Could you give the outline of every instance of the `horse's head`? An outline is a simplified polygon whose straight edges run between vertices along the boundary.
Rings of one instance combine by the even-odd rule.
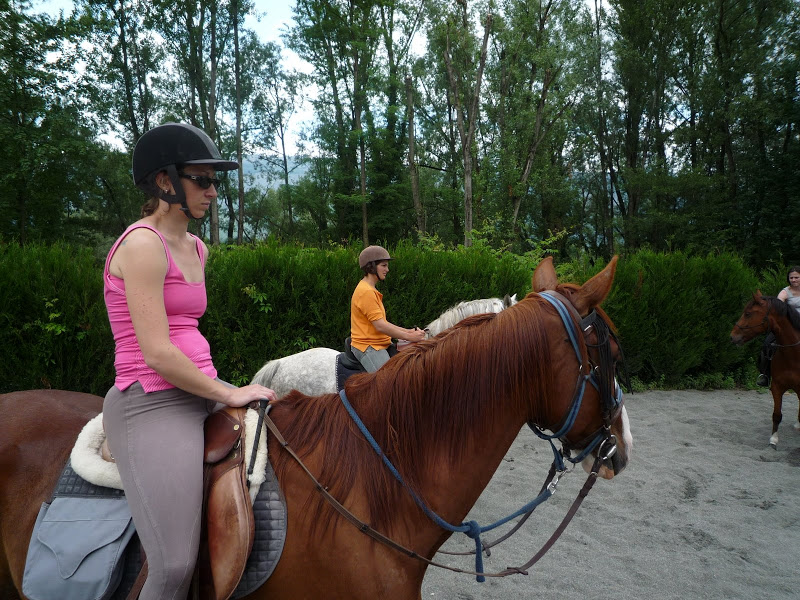
[[[759,335],[766,332],[769,328],[769,303],[758,290],[745,307],[742,314],[734,326],[730,334],[731,340],[734,344],[741,345]]]
[[[576,452],[579,457],[586,452],[582,464],[588,473],[594,467],[600,477],[610,479],[627,465],[632,448],[632,439],[626,410],[622,402],[622,393],[615,376],[617,363],[621,358],[621,349],[612,324],[599,306],[611,290],[617,262],[616,255],[603,270],[581,286],[559,283],[550,257],[546,258],[536,269],[533,275],[532,286],[534,292],[548,294],[566,307],[567,316],[578,329],[573,343],[568,332],[558,341],[575,347],[576,358],[581,355],[572,405],[559,407],[563,415],[560,421],[547,428],[555,433],[565,432],[559,436],[566,449]],[[568,371],[566,384],[571,390],[573,373]],[[568,320],[564,327],[574,327]],[[573,409],[578,410],[573,420]]]

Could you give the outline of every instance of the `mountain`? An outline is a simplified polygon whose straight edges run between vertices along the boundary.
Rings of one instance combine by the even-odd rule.
[[[254,177],[254,185],[264,188],[271,188],[275,189],[283,183],[282,175],[275,170],[275,168],[262,158],[258,157],[248,157],[244,159],[244,175]],[[293,157],[289,157],[288,161],[290,173],[289,178],[291,184],[295,184],[307,173],[309,168],[308,164],[300,164],[298,159]]]

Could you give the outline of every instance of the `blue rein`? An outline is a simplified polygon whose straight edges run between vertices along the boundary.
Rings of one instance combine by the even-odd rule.
[[[382,450],[348,400],[344,388],[339,394],[343,405],[372,448],[392,474],[409,493],[419,508],[435,523],[443,529],[455,533],[463,533],[475,541],[475,572],[483,573],[483,546],[480,535],[494,529],[517,517],[532,511],[551,496],[555,492],[558,481],[558,476],[535,498],[513,513],[489,525],[482,527],[474,520],[464,522],[457,526],[447,522],[429,508],[425,503],[404,481],[400,474]],[[579,412],[587,382],[593,379],[592,375],[581,375],[573,402],[564,424],[556,433],[549,436],[536,427],[532,428],[539,437],[549,441],[554,455],[554,464],[559,475],[565,471],[561,453],[557,449],[552,440],[564,436],[573,426]],[[577,329],[566,307],[556,298],[543,291],[541,296],[555,307],[564,324],[576,354],[579,365],[583,363],[577,338]],[[595,440],[575,459],[567,457],[572,463],[577,463],[590,453],[603,437],[599,433]],[[485,582],[484,575],[478,575],[475,579],[479,582]]]
[[[533,510],[540,504],[549,498],[555,492],[557,480],[551,484],[534,499],[510,515],[487,526],[482,527],[474,520],[468,521],[456,526],[447,522],[429,508],[424,502],[404,481],[400,474],[379,446],[350,403],[346,396],[345,390],[341,390],[339,395],[345,408],[373,449],[396,479],[403,485],[419,508],[435,523],[443,529],[454,533],[456,532],[463,533],[475,541],[476,546],[475,555],[475,571],[479,573],[483,572],[483,545],[480,537],[482,533],[492,530],[515,518]],[[485,576],[479,575],[475,578],[479,582],[485,582]]]

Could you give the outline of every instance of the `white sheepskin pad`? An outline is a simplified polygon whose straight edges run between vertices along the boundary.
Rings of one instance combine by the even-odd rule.
[[[102,412],[86,424],[80,433],[73,448],[70,458],[72,467],[77,474],[87,481],[95,485],[117,489],[123,489],[117,465],[102,458],[100,450],[105,438],[102,422]],[[264,428],[260,437],[253,472],[250,478],[250,491],[251,501],[255,501],[260,486],[266,478],[267,452],[267,429]],[[245,469],[249,467],[252,450],[252,443],[254,439],[258,421],[258,411],[248,408],[245,418],[245,455],[244,459]]]
[[[116,464],[104,460],[101,455],[100,449],[105,439],[105,433],[103,427],[102,412],[85,424],[77,439],[70,456],[71,465],[74,471],[85,480],[95,485],[123,490],[122,484]]]

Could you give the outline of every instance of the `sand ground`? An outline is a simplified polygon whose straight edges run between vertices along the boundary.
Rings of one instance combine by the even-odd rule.
[[[767,392],[735,391],[661,391],[625,395],[634,441],[632,460],[626,470],[611,481],[598,481],[562,537],[527,576],[518,575],[477,583],[472,576],[429,567],[422,588],[422,600],[556,599],[561,600],[779,600],[800,598],[800,435],[793,427],[799,410],[795,394],[785,395],[778,448],[767,445],[771,431],[772,396]],[[553,456],[547,444],[523,429],[469,516],[483,526],[511,513],[536,496]],[[559,524],[587,477],[580,467],[563,479],[556,494],[536,512],[516,535],[496,548],[483,564],[488,572],[526,563]],[[455,534],[443,549],[466,550],[475,546],[465,535]],[[472,570],[473,558],[437,555],[437,561]],[[486,541],[498,537],[488,532]]]

